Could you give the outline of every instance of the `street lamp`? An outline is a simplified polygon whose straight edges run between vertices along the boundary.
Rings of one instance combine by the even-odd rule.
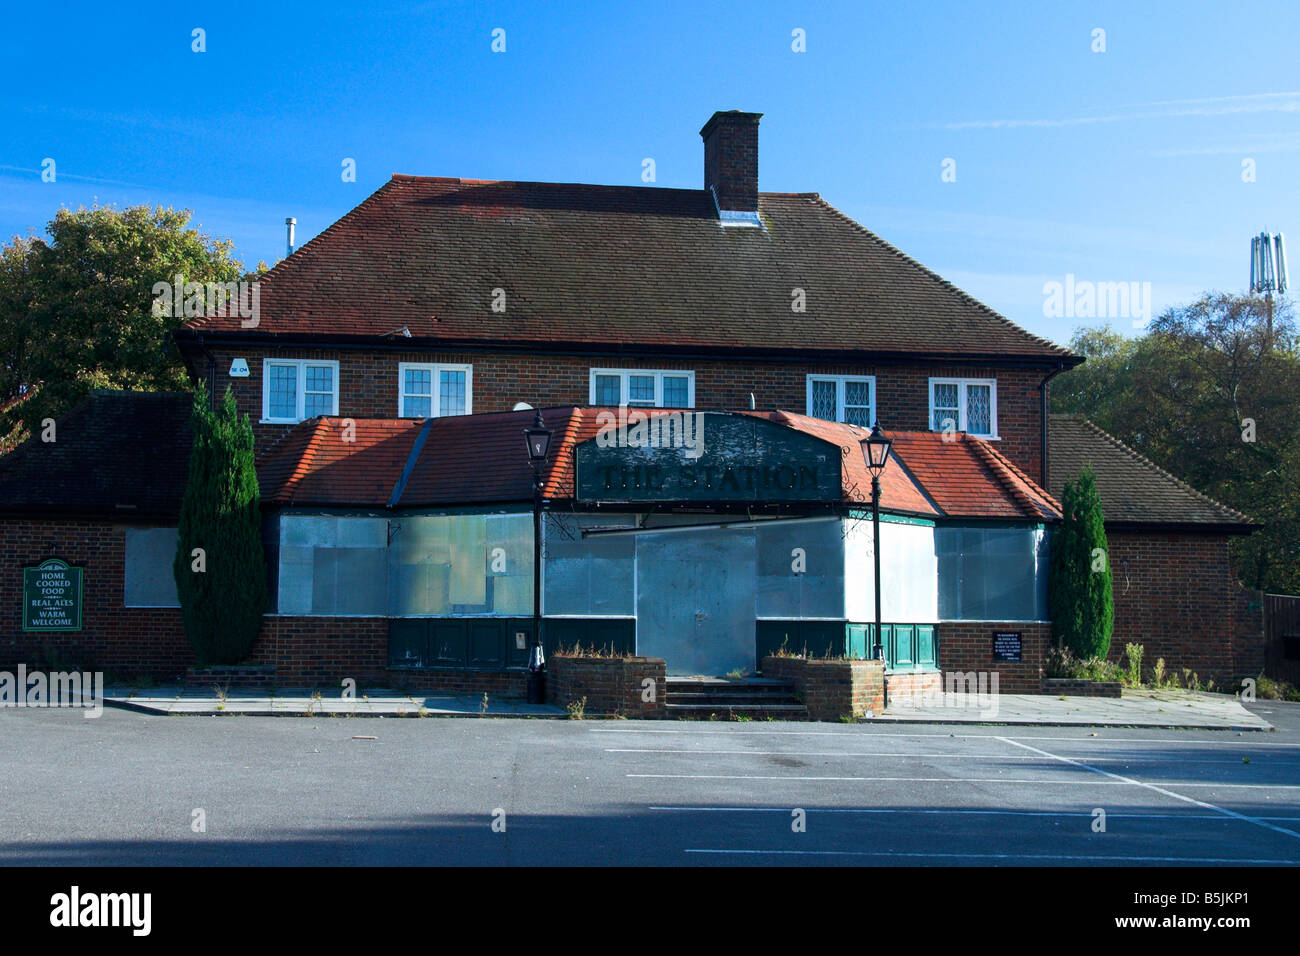
[[[880,477],[887,464],[893,441],[884,435],[877,422],[873,427],[870,435],[863,443],[864,458],[872,477],[872,495],[874,544],[875,638],[872,657],[877,660],[884,660],[881,608],[880,531],[879,527]]]
[[[533,641],[529,659],[526,696],[528,703],[541,704],[545,702],[545,663],[541,635],[541,517],[543,484],[542,477],[542,468],[547,459],[553,432],[546,428],[540,409],[536,413],[533,425],[524,429],[528,456],[533,470],[533,533],[534,549],[533,572]]]

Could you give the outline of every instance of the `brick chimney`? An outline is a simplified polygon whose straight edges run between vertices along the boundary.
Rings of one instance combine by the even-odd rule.
[[[758,125],[762,114],[734,110],[715,112],[700,132],[704,142],[704,187],[712,191],[723,220],[732,219],[756,220],[758,207]]]

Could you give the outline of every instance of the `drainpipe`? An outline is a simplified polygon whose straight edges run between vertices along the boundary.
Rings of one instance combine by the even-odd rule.
[[[1057,368],[1045,376],[1038,386],[1040,393],[1040,475],[1041,479],[1040,486],[1050,493],[1048,470],[1049,463],[1048,446],[1048,425],[1049,407],[1047,386],[1051,379],[1065,371],[1064,362],[1058,364]]]

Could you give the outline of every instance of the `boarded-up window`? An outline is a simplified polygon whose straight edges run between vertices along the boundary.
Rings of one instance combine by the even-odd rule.
[[[124,607],[179,607],[179,601],[173,571],[173,565],[178,544],[178,528],[126,528],[124,576]]]
[[[939,615],[944,620],[1024,621],[1043,620],[1047,618],[1046,595],[1049,564],[1046,531],[1034,528],[994,527],[989,528],[941,526],[934,533],[939,562]]]

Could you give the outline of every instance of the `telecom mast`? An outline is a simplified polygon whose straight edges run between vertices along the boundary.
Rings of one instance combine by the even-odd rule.
[[[1251,294],[1263,293],[1266,301],[1268,342],[1271,348],[1273,336],[1273,298],[1287,291],[1287,271],[1283,233],[1270,234],[1266,231],[1251,239],[1251,271],[1250,290]]]

